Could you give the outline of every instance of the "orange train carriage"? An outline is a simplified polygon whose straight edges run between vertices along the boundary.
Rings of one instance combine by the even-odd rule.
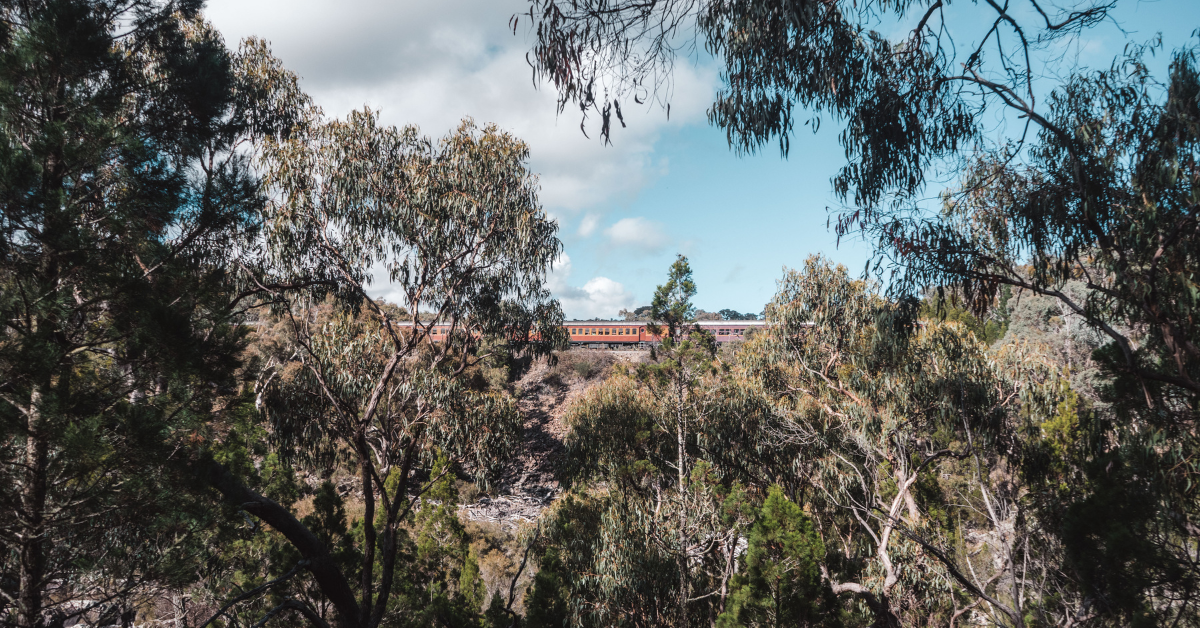
[[[569,331],[572,346],[601,349],[647,348],[660,342],[661,337],[649,333],[646,328],[648,323],[640,322],[595,321],[566,321],[563,326]],[[745,339],[748,330],[764,327],[766,321],[703,321],[696,324],[712,333],[716,339],[721,344]]]
[[[601,349],[644,349],[658,344],[662,338],[647,332],[647,322],[591,321],[566,321],[563,326],[569,333],[571,347]],[[719,344],[744,340],[751,330],[765,327],[766,321],[702,321],[697,323],[701,328],[711,332]],[[447,326],[435,325],[431,331],[431,338],[436,342],[441,341],[447,332]]]

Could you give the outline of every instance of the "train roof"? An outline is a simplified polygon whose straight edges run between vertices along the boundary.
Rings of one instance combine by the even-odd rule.
[[[597,321],[575,320],[564,321],[563,325],[570,326],[624,326],[637,325],[644,326],[650,324],[648,321]],[[720,321],[698,321],[695,323],[702,327],[754,326],[765,326],[767,321],[759,320],[724,320]]]
[[[563,326],[645,326],[651,323],[644,321],[601,321],[569,320],[563,322]],[[729,321],[700,321],[696,322],[701,328],[714,327],[749,326],[764,326],[768,323],[763,320],[731,320]],[[401,326],[412,326],[412,321],[393,321],[393,324]],[[444,326],[444,323],[431,323],[437,326]],[[423,320],[423,324],[432,324]]]

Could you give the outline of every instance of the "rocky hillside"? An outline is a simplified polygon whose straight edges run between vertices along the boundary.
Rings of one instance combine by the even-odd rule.
[[[545,360],[533,362],[514,384],[525,419],[525,436],[522,450],[514,459],[500,482],[498,496],[480,498],[473,503],[462,506],[468,519],[519,527],[521,522],[533,521],[561,492],[557,469],[565,454],[564,441],[567,430],[563,418],[572,401],[605,379],[617,362],[638,362],[647,359],[647,352],[617,352],[577,349],[558,354],[554,366]]]

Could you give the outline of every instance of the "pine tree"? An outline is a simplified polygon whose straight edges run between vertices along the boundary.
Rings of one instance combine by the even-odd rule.
[[[236,390],[236,371],[245,333],[237,326],[239,309],[253,293],[233,284],[232,262],[249,251],[261,202],[256,184],[233,145],[256,132],[245,120],[251,91],[238,75],[238,59],[197,16],[198,1],[46,0],[4,4],[0,46],[0,404],[0,580],[15,584],[0,600],[0,617],[19,627],[41,626],[51,615],[65,621],[103,612],[128,616],[128,596],[153,584],[178,582],[188,572],[171,566],[193,554],[187,544],[211,513],[172,482],[183,479],[173,471],[182,444],[204,439],[203,425]]]
[[[839,625],[835,598],[820,574],[820,564],[824,560],[825,548],[810,518],[806,516],[799,506],[786,498],[779,486],[772,486],[747,537],[746,572],[734,577],[730,585],[731,591],[726,611],[718,617],[717,628],[833,626]]]

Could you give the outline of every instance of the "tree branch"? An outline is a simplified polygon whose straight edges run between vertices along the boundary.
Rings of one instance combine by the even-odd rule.
[[[288,510],[272,500],[253,491],[221,464],[210,458],[198,463],[197,475],[218,491],[229,501],[237,504],[248,513],[257,517],[285,536],[308,562],[307,567],[323,594],[329,598],[337,613],[339,626],[343,628],[353,628],[358,625],[359,607],[348,580],[334,561],[328,547],[300,522]]]

